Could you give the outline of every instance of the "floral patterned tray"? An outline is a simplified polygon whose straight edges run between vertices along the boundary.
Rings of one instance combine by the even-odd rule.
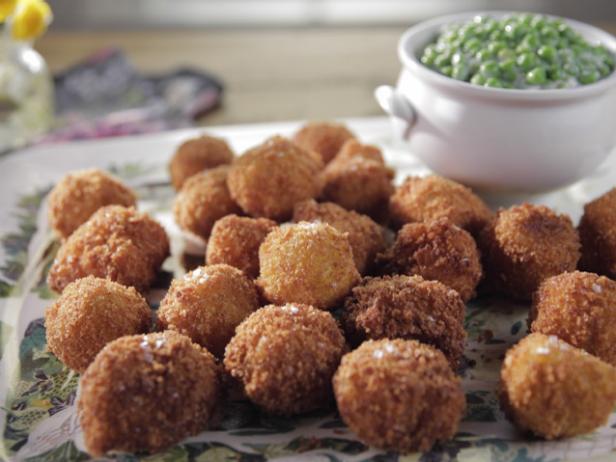
[[[172,257],[163,268],[169,273],[180,274],[186,253],[202,253],[201,243],[185,241],[171,220],[170,207],[173,194],[167,179],[166,164],[177,143],[198,131],[185,130],[155,135],[42,147],[16,153],[0,159],[0,434],[0,459],[33,461],[87,460],[75,408],[78,375],[68,370],[47,351],[43,315],[54,296],[45,285],[45,276],[57,247],[46,224],[46,194],[54,183],[70,170],[95,166],[110,170],[137,190],[141,199],[138,207],[158,217],[172,237]],[[264,415],[247,402],[231,402],[219,427],[186,440],[163,453],[152,456],[126,455],[116,457],[120,460],[177,461],[258,461],[269,459],[376,461],[404,460],[439,461],[516,461],[613,460],[616,456],[616,412],[608,424],[592,434],[569,440],[550,442],[534,439],[519,433],[506,421],[498,405],[496,390],[500,363],[507,348],[526,333],[527,306],[511,304],[502,300],[481,298],[468,305],[465,324],[469,337],[462,369],[468,408],[458,433],[453,440],[426,453],[403,456],[376,451],[359,442],[334,412],[322,412],[295,418],[281,418]],[[612,156],[592,177],[565,190],[532,199],[568,213],[577,221],[585,202],[612,187],[615,182],[616,156]],[[386,118],[348,120],[349,125],[365,141],[382,146],[389,163],[397,169],[400,178],[408,174],[425,173],[425,168],[389,140],[390,128]],[[297,123],[210,128],[211,132],[228,138],[238,152],[275,133],[287,134],[296,129]],[[171,274],[149,294],[154,309]]]

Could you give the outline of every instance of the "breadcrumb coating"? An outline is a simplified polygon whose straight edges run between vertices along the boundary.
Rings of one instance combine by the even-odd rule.
[[[334,158],[346,141],[355,138],[355,135],[343,124],[328,122],[309,122],[300,128],[293,137],[293,142],[304,149],[316,152],[322,157],[323,164],[327,164]]]
[[[585,434],[606,423],[609,416],[616,402],[616,368],[585,352],[568,344],[554,336],[548,336],[538,333],[533,333],[523,339],[507,352],[501,372],[501,404],[506,414],[520,429],[530,431],[539,436],[548,439],[562,438]]]
[[[163,262],[169,254],[169,241],[166,233],[162,226],[145,213],[138,212],[134,209],[116,205],[102,207],[85,223],[78,228],[61,246],[49,271],[47,280],[49,287],[57,292],[62,292],[67,285],[73,281],[90,275],[115,281],[126,286],[131,286],[142,292],[150,286]]]
[[[326,406],[332,401],[331,379],[345,350],[344,338],[331,314],[307,305],[288,304],[283,306],[270,305],[256,311],[237,327],[235,335],[226,348],[224,364],[228,372],[241,382],[249,399],[266,411],[273,414],[290,415],[302,413]]]
[[[261,244],[269,232],[277,226],[276,222],[263,218],[240,217],[236,215],[229,215],[220,219],[215,223],[207,244],[206,259],[206,264],[227,264],[241,270],[248,276],[253,279],[257,278],[259,274],[259,268],[258,251]]]
[[[321,159],[312,152],[307,151],[281,136],[274,136],[240,156],[231,168],[228,179],[228,185],[232,197],[249,216],[269,218],[278,221],[284,221],[290,218],[295,204],[304,200],[317,197],[322,190],[322,183],[318,174],[322,168]]]
[[[364,342],[359,348],[344,356],[334,378],[333,382],[338,409],[342,419],[359,438],[365,444],[381,449],[405,453],[415,451],[428,451],[435,443],[447,441],[455,435],[466,406],[464,394],[459,380],[450,368],[444,355],[436,349],[413,340],[383,340]]]
[[[226,184],[229,171],[229,166],[220,166],[197,174],[189,178],[175,198],[173,210],[175,220],[179,227],[205,239],[209,237],[213,226],[217,220],[227,215],[241,213],[240,208],[232,199]]]
[[[144,333],[149,330],[152,317],[150,308],[146,301],[135,289],[104,279],[90,276],[77,280],[68,285],[61,295],[45,312],[45,324],[48,349],[72,370],[83,373],[99,351],[109,342],[121,336]]]
[[[280,226],[269,233],[260,247],[259,252],[260,274],[257,283],[268,301],[275,304],[296,303],[311,305],[323,309],[332,308],[347,295],[360,278],[354,262],[351,247],[346,236],[328,224],[301,222],[299,223]]]
[[[520,300],[529,300],[542,281],[550,277],[561,273],[575,270],[580,256],[580,243],[578,235],[569,217],[563,214],[558,215],[548,207],[524,203],[498,212],[496,220],[482,231],[479,242],[484,262],[484,269],[490,283],[509,297]]]
[[[558,275],[545,280],[534,295],[529,320],[530,330],[548,335],[554,335],[574,346],[580,348],[616,367],[616,282],[606,277],[595,274],[575,271]]]
[[[169,170],[172,184],[177,192],[180,190],[187,179],[205,170],[232,163],[235,156],[227,143],[224,139],[202,134],[201,136],[187,140],[178,147],[169,164]]]
[[[342,233],[346,233],[353,252],[354,261],[360,274],[364,274],[374,262],[376,255],[385,248],[385,241],[383,229],[368,216],[359,214],[353,211],[349,211],[333,203],[318,203],[312,199],[295,205],[293,222],[321,222],[329,224]]]
[[[97,356],[80,380],[79,416],[87,450],[92,456],[99,457],[109,452],[158,452],[206,429],[212,419],[220,394],[220,369],[211,353],[191,342],[189,338],[175,332],[167,332],[122,337],[108,344]]]
[[[128,206],[136,206],[136,197],[132,190],[114,177],[99,169],[89,169],[71,172],[58,182],[49,194],[48,205],[48,218],[51,227],[60,238],[68,238],[79,226],[85,222],[101,207],[114,204]]]
[[[598,273],[616,280],[616,187],[584,206],[584,213],[578,227],[582,244],[582,258],[580,264],[581,269]]]
[[[259,307],[258,295],[254,284],[242,271],[225,264],[198,267],[181,278],[173,280],[169,290],[161,302],[158,311],[159,326],[164,330],[168,329],[177,331],[189,337],[195,342],[206,348],[216,356],[221,357],[238,324]]]
[[[417,340],[435,347],[444,353],[453,369],[456,369],[463,354],[466,335],[463,324],[465,307],[457,292],[436,281],[428,281],[418,276],[395,275],[378,278],[364,278],[361,284],[355,287],[345,301],[342,323],[352,343],[357,344],[366,339],[400,338]]]
[[[447,218],[442,218],[435,221],[424,223],[411,223],[404,225],[398,233],[394,245],[381,255],[379,259],[386,273],[395,274],[420,275],[425,279],[439,281],[457,291],[465,302],[469,300],[475,296],[475,290],[482,277],[482,269],[480,261],[480,255],[474,240],[468,232],[449,222]]]

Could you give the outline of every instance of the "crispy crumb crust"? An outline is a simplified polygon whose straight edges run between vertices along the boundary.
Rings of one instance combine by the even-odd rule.
[[[161,302],[157,313],[159,326],[164,330],[168,329],[177,331],[187,336],[219,357],[223,356],[225,347],[233,335],[237,325],[259,307],[258,296],[254,284],[242,271],[224,264],[200,267],[173,281],[169,290]]]
[[[616,188],[613,189],[585,205],[584,212],[578,227],[582,244],[582,258],[580,264],[581,269],[598,273],[616,280]]]
[[[101,207],[114,204],[128,206],[136,206],[136,197],[133,191],[113,176],[99,169],[88,169],[69,173],[54,187],[50,193],[48,201],[48,217],[50,225],[59,237],[66,238],[72,234],[79,226],[85,222]]]
[[[184,142],[178,147],[169,164],[169,170],[172,184],[176,191],[180,190],[187,179],[204,170],[232,163],[235,156],[227,143],[224,139],[206,135],[190,139]]]
[[[457,292],[436,281],[427,281],[418,276],[395,275],[378,278],[364,278],[361,284],[353,288],[351,295],[345,301],[342,323],[352,344],[357,344],[366,339],[398,338],[413,339],[434,346],[444,353],[454,371],[463,353],[466,336],[463,324],[465,307]]]
[[[159,268],[169,254],[169,241],[166,233],[162,226],[145,213],[138,212],[134,209],[116,205],[102,207],[96,212],[67,239],[59,250],[48,274],[47,282],[51,289],[60,292],[71,282],[89,275],[112,280],[126,286],[131,286],[140,291],[147,289],[154,279]]]
[[[541,282],[549,277],[565,272],[575,270],[580,256],[580,243],[578,235],[569,217],[563,214],[558,215],[548,207],[524,203],[498,212],[496,220],[482,231],[479,242],[484,262],[484,269],[490,284],[510,297],[520,300],[529,300]]]
[[[344,338],[331,314],[306,305],[287,304],[283,306],[270,305],[256,311],[237,327],[235,335],[226,348],[224,364],[228,372],[242,383],[249,399],[269,413],[285,415],[298,414],[326,406],[330,403],[332,398],[331,379],[345,350]]]
[[[212,355],[179,333],[167,332],[122,337],[110,343],[98,354],[81,379],[78,407],[86,448],[92,456],[101,456],[111,451],[155,453],[205,429],[211,420],[220,394],[220,369]]]
[[[207,244],[206,259],[206,264],[227,264],[241,270],[252,279],[258,278],[259,270],[258,249],[269,232],[277,226],[276,222],[263,218],[240,217],[236,215],[229,215],[220,219],[215,223]]]
[[[378,252],[384,249],[385,245],[384,233],[382,228],[368,216],[359,214],[353,211],[349,211],[334,203],[318,203],[312,199],[298,204],[294,207],[293,222],[303,221],[310,222],[323,222],[329,224],[342,233],[346,233],[353,252],[353,255],[357,269],[362,274],[371,267]]]
[[[616,368],[589,354],[568,344],[554,336],[548,336],[538,333],[533,333],[523,339],[507,352],[501,372],[501,405],[508,417],[522,430],[528,430],[546,439],[552,439],[585,434],[606,423],[609,415],[616,403]]]
[[[99,351],[109,342],[121,336],[144,333],[149,330],[152,317],[150,308],[146,301],[135,289],[104,279],[90,276],[77,280],[67,286],[60,297],[45,311],[45,324],[48,349],[71,369],[83,373]]]
[[[555,335],[561,339],[598,357],[604,361],[616,366],[616,282],[606,277],[595,274],[575,271],[570,273],[565,273],[546,279],[535,293],[533,299],[533,304],[529,317],[530,330],[548,335]]]
[[[348,140],[355,138],[355,136],[345,125],[336,123],[326,122],[310,122],[300,128],[293,137],[293,142],[304,149],[318,153],[321,157],[324,165],[329,163],[336,155]]]
[[[333,382],[338,409],[343,420],[364,443],[382,449],[400,452],[427,451],[436,443],[446,441],[454,436],[465,409],[465,397],[459,380],[450,368],[444,355],[436,349],[413,340],[383,340],[364,342],[358,349],[345,355],[335,375]]]

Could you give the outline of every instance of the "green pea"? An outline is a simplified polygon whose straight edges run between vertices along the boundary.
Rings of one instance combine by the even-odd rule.
[[[504,60],[508,59],[515,58],[515,53],[510,49],[506,48],[501,50],[500,50],[497,55],[500,60]]]
[[[540,67],[536,67],[528,72],[526,75],[526,80],[528,84],[535,85],[543,85],[546,81],[546,73],[545,68]]]
[[[577,77],[580,72],[580,69],[578,65],[574,63],[566,63],[563,67],[563,71],[572,76]]]
[[[562,71],[559,67],[555,66],[553,66],[549,68],[547,73],[548,79],[554,81],[558,81],[565,80],[567,77],[564,71]]]
[[[452,66],[448,65],[441,67],[440,70],[441,73],[447,76],[451,76],[452,74],[453,69]]]
[[[532,69],[532,68],[536,66],[536,59],[534,54],[528,52],[521,54],[517,59],[517,63],[523,70],[528,71]]]
[[[455,66],[456,65],[460,64],[463,59],[464,59],[464,55],[460,52],[457,52],[453,54],[451,58],[451,64]]]
[[[600,73],[595,69],[584,69],[580,74],[578,78],[579,82],[585,85],[593,83],[600,79]]]
[[[488,43],[487,49],[490,53],[495,54],[504,49],[507,47],[506,43],[502,41],[494,41]]]
[[[441,68],[450,64],[451,60],[448,54],[440,54],[435,58],[433,63],[436,67]]]
[[[478,51],[481,47],[481,43],[479,39],[474,37],[470,39],[462,46],[465,51],[474,52]]]
[[[546,40],[549,40],[554,41],[558,39],[559,35],[558,30],[550,26],[544,26],[540,31],[541,36]]]
[[[531,24],[530,24],[534,29],[538,29],[540,30],[545,24],[545,19],[543,16],[537,15],[538,16],[534,16],[531,20]]]
[[[493,78],[488,78],[485,82],[484,86],[494,88],[502,88],[502,85],[500,81],[496,78],[492,77]]]
[[[469,74],[469,67],[463,64],[459,65],[453,66],[452,70],[451,77],[458,80],[463,80],[463,81],[467,79]]]
[[[505,80],[510,81],[514,81],[517,77],[516,64],[513,59],[509,59],[500,63],[499,66],[500,70],[500,74]]]
[[[493,53],[486,49],[482,49],[475,54],[475,58],[480,62],[484,62],[492,58],[493,58]]]
[[[480,73],[486,77],[490,77],[497,76],[499,72],[499,66],[497,62],[493,60],[492,60],[484,62],[480,66]]]
[[[554,62],[554,61],[556,57],[556,50],[554,47],[545,45],[540,47],[537,51],[538,56],[545,60],[549,62]]]
[[[478,73],[477,73],[473,75],[470,80],[470,83],[477,85],[483,85],[486,81],[486,80],[484,76]]]

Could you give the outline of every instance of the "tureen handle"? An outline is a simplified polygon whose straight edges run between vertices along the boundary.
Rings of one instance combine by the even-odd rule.
[[[380,106],[386,113],[395,118],[400,119],[404,122],[404,126],[402,135],[403,139],[407,139],[411,128],[416,118],[416,113],[412,105],[406,97],[392,86],[387,85],[383,85],[376,88],[374,94],[377,101]]]

